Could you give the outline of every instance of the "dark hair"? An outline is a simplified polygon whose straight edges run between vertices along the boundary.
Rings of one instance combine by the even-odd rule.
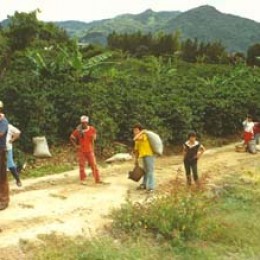
[[[247,116],[248,119],[252,119],[253,121],[253,116],[249,114]]]
[[[140,123],[136,123],[133,127],[133,129],[138,128],[136,129],[143,130],[144,129],[142,125]]]
[[[190,133],[189,131],[188,138],[189,139],[191,137],[197,137],[197,135],[195,131],[191,131]]]

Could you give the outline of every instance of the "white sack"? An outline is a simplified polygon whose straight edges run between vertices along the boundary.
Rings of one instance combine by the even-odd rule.
[[[150,143],[152,149],[154,153],[158,155],[162,155],[163,153],[163,144],[162,140],[158,134],[154,133],[154,132],[149,130],[145,130],[145,132],[147,136]]]
[[[128,153],[118,153],[114,155],[106,160],[107,163],[118,161],[125,161],[133,159],[132,155]]]
[[[34,150],[33,155],[36,157],[43,158],[50,157],[52,156],[49,150],[49,149],[46,138],[45,136],[42,136],[38,137],[34,137],[33,140],[34,146]]]

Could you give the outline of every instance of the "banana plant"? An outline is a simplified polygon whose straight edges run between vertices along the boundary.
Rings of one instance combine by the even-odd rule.
[[[109,58],[113,55],[111,52],[100,54],[90,58],[88,60],[84,60],[82,55],[78,47],[73,51],[70,50],[66,47],[57,46],[56,48],[45,48],[42,50],[33,50],[27,51],[27,55],[28,59],[32,62],[35,68],[33,72],[38,76],[42,75],[47,73],[52,75],[53,73],[57,74],[58,72],[67,71],[72,71],[76,77],[80,78],[85,76],[89,76],[94,68],[104,63]]]

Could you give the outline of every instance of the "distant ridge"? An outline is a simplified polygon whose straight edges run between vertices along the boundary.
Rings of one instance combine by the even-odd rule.
[[[248,48],[252,45],[260,42],[260,23],[241,17],[229,14],[222,13],[212,6],[204,5],[184,12],[174,11],[166,11],[158,12],[148,9],[139,14],[123,14],[110,19],[106,19],[87,23],[79,21],[69,21],[55,22],[55,24],[67,31],[70,36],[78,38],[81,43],[96,43],[105,45],[107,42],[107,36],[114,31],[118,33],[132,33],[138,31],[145,33],[151,32],[152,33],[159,32],[172,33],[177,30],[181,32],[182,39],[192,38],[191,39],[197,38],[200,41],[208,42],[215,41],[220,41],[226,48],[229,52],[246,52]],[[4,20],[1,24],[4,26],[8,21]]]

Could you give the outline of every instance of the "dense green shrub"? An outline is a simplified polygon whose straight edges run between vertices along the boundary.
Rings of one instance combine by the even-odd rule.
[[[186,191],[182,192],[180,190],[167,195],[159,197],[150,201],[141,204],[139,203],[128,202],[122,206],[120,210],[116,210],[112,213],[113,219],[113,228],[122,232],[140,234],[145,231],[151,232],[157,237],[161,235],[166,239],[175,242],[181,240],[187,240],[195,236],[199,236],[200,230],[201,219],[205,217],[209,208],[207,200],[202,198],[199,193],[187,193]]]

